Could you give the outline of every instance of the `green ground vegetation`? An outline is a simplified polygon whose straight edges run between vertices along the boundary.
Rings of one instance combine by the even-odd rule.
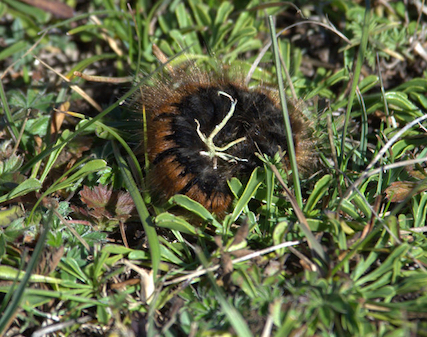
[[[427,79],[426,4],[422,1],[302,1],[296,2],[191,0],[151,1],[34,1],[2,0],[0,7],[0,335],[11,336],[243,336],[427,336],[427,244],[426,240],[427,186],[426,154]],[[128,110],[128,104],[150,78],[165,70],[153,52],[154,44],[175,67],[186,62],[208,70],[222,63],[248,74],[249,87],[284,85],[286,97],[295,97],[308,117],[319,164],[311,175],[293,175],[281,165],[280,158],[263,158],[264,164],[248,176],[228,182],[235,198],[231,213],[220,219],[189,198],[177,194],[162,208],[152,202],[144,180],[150,164],[142,165],[132,152],[141,138],[134,128],[144,129],[143,115]],[[106,83],[76,76],[75,71],[108,78]]]

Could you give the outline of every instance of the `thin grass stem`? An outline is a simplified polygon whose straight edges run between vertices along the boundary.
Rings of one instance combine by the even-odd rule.
[[[302,208],[302,196],[299,177],[298,172],[298,168],[296,158],[295,147],[293,139],[293,135],[290,121],[284,89],[283,80],[281,69],[281,65],[278,45],[276,37],[276,33],[274,24],[272,16],[269,16],[269,26],[271,34],[272,44],[273,53],[275,57],[276,74],[278,83],[281,106],[283,114],[285,128],[288,148],[287,149],[287,154],[289,158],[290,164],[292,171],[293,181],[294,185],[295,197],[300,208]]]
[[[364,61],[364,57],[368,42],[369,32],[370,6],[370,0],[365,1],[366,6],[361,40],[357,57],[357,59],[353,74],[352,84],[351,89],[349,95],[344,125],[342,133],[341,146],[341,152],[339,162],[342,170],[344,171],[345,141],[346,143],[347,132],[351,114],[354,99],[358,85],[362,67]]]

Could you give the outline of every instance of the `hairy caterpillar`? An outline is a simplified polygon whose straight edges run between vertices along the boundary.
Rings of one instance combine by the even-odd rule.
[[[277,92],[264,87],[252,89],[245,85],[243,78],[232,78],[226,67],[221,67],[220,71],[207,73],[192,65],[187,69],[173,69],[166,75],[162,75],[152,80],[152,84],[141,87],[140,108],[144,108],[147,116],[146,152],[151,165],[148,180],[152,193],[157,199],[166,200],[176,194],[184,194],[202,204],[206,209],[217,214],[223,214],[229,207],[232,201],[232,196],[227,183],[229,179],[250,174],[262,161],[254,154],[258,151],[273,157],[280,149],[287,153],[287,145],[283,117]],[[307,130],[309,124],[295,104],[288,103],[289,112],[298,165],[303,172],[314,165],[313,142]]]

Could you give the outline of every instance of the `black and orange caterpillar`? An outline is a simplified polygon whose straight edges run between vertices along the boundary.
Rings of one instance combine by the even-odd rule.
[[[141,87],[140,107],[145,109],[147,120],[146,150],[151,165],[148,180],[152,195],[161,200],[166,200],[176,194],[184,194],[200,203],[208,210],[217,214],[224,214],[232,202],[232,195],[227,183],[229,179],[249,174],[262,163],[255,153],[259,151],[272,157],[281,149],[287,153],[287,145],[283,117],[277,92],[263,87],[252,89],[245,85],[243,78],[230,78],[226,67],[215,73],[206,73],[191,65],[188,69],[174,69],[167,74],[154,79],[154,83]],[[295,106],[289,103],[289,111],[298,165],[303,171],[314,165],[313,143],[307,131],[308,121]]]

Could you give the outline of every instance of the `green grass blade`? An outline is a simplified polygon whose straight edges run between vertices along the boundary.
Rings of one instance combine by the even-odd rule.
[[[36,210],[38,206],[42,201],[44,197],[56,191],[70,187],[74,185],[74,183],[80,179],[82,179],[91,173],[98,172],[106,167],[106,161],[99,159],[92,160],[86,163],[79,168],[79,166],[91,158],[87,158],[82,160],[82,162],[77,164],[65,173],[53,184],[47,189],[37,201],[33,207],[31,213],[27,219],[28,223],[31,222],[33,215]],[[72,171],[78,169],[76,172],[69,176],[68,176]],[[64,180],[61,180],[66,177],[68,177]]]
[[[243,210],[250,200],[255,194],[258,188],[265,179],[265,175],[263,171],[258,168],[256,168],[252,173],[250,178],[243,192],[236,205],[230,218],[230,223],[235,222]]]
[[[143,176],[142,171],[139,162],[134,153],[130,147],[114,128],[110,127],[105,124],[101,122],[97,121],[94,125],[96,128],[97,134],[100,135],[102,134],[106,136],[102,138],[110,139],[112,135],[112,137],[119,142],[129,156],[132,161],[135,168],[138,174],[139,180],[140,178],[142,182]],[[82,120],[79,124],[78,130],[81,124],[84,127],[86,123],[90,120],[90,118]]]
[[[169,229],[188,234],[193,235],[197,235],[197,229],[192,225],[186,221],[186,220],[169,213],[162,213],[156,217],[156,226]],[[200,234],[202,238],[204,236],[201,232]]]
[[[355,282],[355,285],[361,286],[367,284],[376,280],[387,272],[392,270],[395,262],[400,260],[401,262],[403,256],[406,255],[410,247],[408,244],[404,243],[393,250],[384,262],[376,269],[365,276],[362,277]]]
[[[152,260],[153,278],[156,279],[161,257],[160,252],[160,245],[155,228],[148,210],[137,187],[133,178],[129,167],[124,159],[121,155],[118,147],[113,141],[113,148],[116,159],[119,166],[128,191],[132,198],[141,220],[147,237]]]
[[[343,165],[344,161],[345,143],[347,135],[347,131],[354,99],[359,81],[360,76],[362,67],[364,61],[364,57],[368,42],[369,32],[370,6],[370,0],[365,0],[366,6],[364,20],[362,31],[362,36],[361,41],[358,52],[357,60],[354,71],[351,89],[349,96],[342,135],[341,144],[341,152],[339,160],[339,164],[342,170],[345,171]]]
[[[333,179],[332,175],[326,175],[322,177],[322,178],[318,180],[309,197],[304,208],[304,213],[307,213],[315,210],[316,205],[324,196],[327,192],[331,184]]]
[[[27,267],[26,272],[22,280],[16,290],[15,289],[11,301],[7,306],[5,311],[0,319],[0,336],[8,326],[10,321],[14,317],[15,313],[19,306],[25,291],[26,286],[30,279],[32,272],[34,268],[38,262],[45,244],[49,230],[50,224],[52,221],[53,216],[53,212],[51,211],[42,231]]]
[[[66,139],[70,136],[70,131],[68,130],[64,130],[61,135],[60,137],[55,144],[55,150],[51,152],[45,166],[44,170],[39,179],[41,183],[43,183],[62,151],[67,144],[67,143]]]
[[[0,199],[0,203],[2,203],[8,200],[12,200],[12,199],[26,194],[32,191],[36,191],[42,187],[42,185],[37,179],[33,178],[29,178],[20,184],[7,194],[3,195]]]
[[[278,45],[277,40],[276,33],[273,21],[273,17],[269,15],[269,28],[271,33],[272,47],[273,52],[275,59],[276,74],[277,76],[281,106],[283,113],[284,123],[286,131],[286,135],[288,148],[288,155],[291,166],[295,193],[295,197],[300,208],[302,208],[302,196],[299,177],[298,172],[298,168],[296,158],[295,147],[293,139],[293,135],[288,112],[286,99],[284,89]]]
[[[174,203],[196,215],[205,221],[211,222],[216,228],[221,228],[221,224],[217,221],[209,211],[204,208],[201,204],[194,200],[184,195],[178,194],[170,198],[170,202]]]
[[[0,79],[0,98],[6,118],[6,120],[10,127],[13,135],[16,141],[19,137],[19,131],[14,122],[7,100],[2,81]]]
[[[361,128],[360,143],[359,147],[360,157],[358,158],[358,162],[359,166],[365,165],[364,164],[367,153],[368,139],[368,117],[364,100],[362,94],[359,92],[357,92],[357,96],[359,100],[359,102],[362,108],[361,120]]]

